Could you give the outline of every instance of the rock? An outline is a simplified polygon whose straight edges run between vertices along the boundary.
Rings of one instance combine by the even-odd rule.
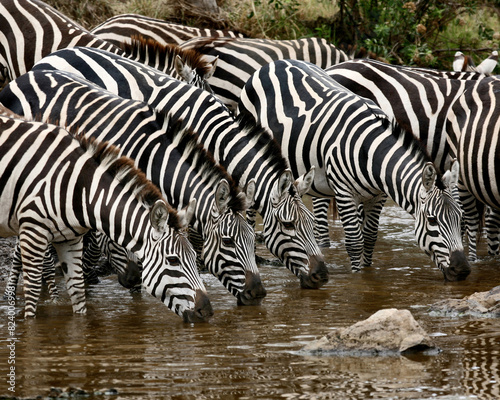
[[[479,317],[497,318],[500,317],[500,286],[498,286],[486,292],[477,292],[462,299],[449,299],[438,302],[432,305],[429,310],[430,313],[435,315],[454,316],[464,316],[469,315]]]
[[[367,355],[398,354],[416,351],[431,350],[439,351],[429,336],[416,321],[408,310],[386,309],[377,312],[365,320],[357,323],[347,328],[336,330],[304,347],[302,351],[317,353],[329,353],[345,355]]]

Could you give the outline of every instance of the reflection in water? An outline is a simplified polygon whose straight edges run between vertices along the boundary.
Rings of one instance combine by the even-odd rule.
[[[49,303],[47,295],[40,303],[37,319],[25,321],[22,316],[22,300],[18,304],[16,358],[16,397],[46,395],[51,387],[79,387],[87,391],[113,387],[120,393],[112,399],[187,399],[210,398],[237,399],[305,399],[316,398],[353,399],[426,399],[452,395],[475,396],[480,399],[500,399],[499,353],[500,349],[500,322],[487,319],[432,317],[427,312],[427,306],[443,298],[459,298],[500,284],[495,260],[487,259],[477,264],[466,282],[447,283],[443,281],[442,273],[429,264],[429,259],[417,248],[413,234],[413,220],[398,208],[385,207],[373,267],[352,275],[337,221],[332,236],[332,247],[324,251],[331,275],[331,281],[321,290],[300,290],[298,280],[284,267],[262,266],[261,273],[268,295],[260,307],[239,307],[216,279],[209,275],[203,275],[215,312],[214,318],[207,324],[186,324],[148,294],[132,294],[119,286],[115,277],[103,278],[101,283],[88,289],[88,316],[73,315],[61,281],[59,290],[63,295],[60,305]],[[389,357],[306,357],[298,351],[307,343],[328,333],[331,329],[349,325],[366,318],[382,308],[409,308],[420,324],[432,335],[442,352],[435,356]],[[6,303],[0,299],[0,323],[2,338],[6,337]],[[8,351],[2,343],[0,350],[0,374],[6,376]],[[0,385],[0,396],[8,394],[3,377]],[[258,252],[266,257],[272,257],[260,246]]]

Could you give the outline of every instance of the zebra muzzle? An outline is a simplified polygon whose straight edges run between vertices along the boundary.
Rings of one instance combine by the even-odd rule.
[[[263,299],[267,294],[267,292],[263,285],[259,274],[257,274],[247,271],[245,275],[245,284],[243,290],[239,294],[237,300],[237,305],[260,305]]]
[[[301,287],[305,289],[318,289],[328,282],[329,278],[329,272],[322,256],[313,255],[309,257],[309,273],[307,274],[302,273],[300,276]]]
[[[184,322],[194,323],[201,322],[206,322],[213,316],[214,312],[209,299],[207,295],[203,290],[197,289],[195,299],[195,305],[194,310],[188,310],[184,311],[183,316]]]
[[[463,251],[457,251],[451,252],[450,263],[449,267],[443,268],[443,273],[446,280],[451,281],[458,281],[465,280],[471,271],[471,267],[469,262]]]

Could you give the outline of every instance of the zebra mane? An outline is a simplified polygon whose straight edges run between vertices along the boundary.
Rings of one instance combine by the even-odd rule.
[[[433,162],[428,152],[424,142],[413,134],[403,129],[397,121],[392,121],[387,118],[382,118],[382,125],[386,130],[390,127],[392,134],[396,137],[404,136],[404,147],[409,149],[413,148],[417,149],[418,152],[423,158],[425,162]],[[436,167],[437,174],[436,185],[440,190],[444,190],[446,188],[442,180],[443,175],[441,171]]]
[[[214,188],[223,178],[227,181],[230,187],[230,195],[231,199],[228,205],[233,211],[242,212],[246,210],[246,205],[242,196],[238,196],[241,192],[236,182],[228,173],[225,168],[216,162],[212,154],[199,143],[197,134],[191,129],[184,126],[184,121],[180,119],[169,124],[168,133],[179,149],[190,162],[193,166],[195,170],[200,172],[204,180],[209,182]]]
[[[96,162],[104,167],[106,171],[125,185],[130,185],[131,190],[148,206],[152,207],[157,200],[163,199],[162,194],[158,187],[151,182],[142,171],[135,166],[133,160],[124,156],[120,156],[118,147],[115,146],[106,141],[101,142],[92,137],[86,138],[82,133],[70,132],[75,139],[79,142],[81,146]],[[181,226],[176,210],[167,203],[169,214],[168,223],[171,228],[180,230]]]
[[[144,37],[140,35],[133,35],[131,38],[131,43],[123,42],[120,44],[120,48],[134,57],[147,55],[149,59],[155,59],[158,57],[168,60],[173,60],[178,54],[184,62],[197,72],[198,75],[203,77],[212,69],[208,62],[204,59],[202,54],[196,50],[192,49],[184,49],[174,44],[162,44],[153,39]]]

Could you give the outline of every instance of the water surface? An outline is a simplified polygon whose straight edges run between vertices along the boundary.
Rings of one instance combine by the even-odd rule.
[[[260,266],[261,276],[269,294],[259,307],[238,307],[235,300],[217,280],[208,274],[202,275],[215,311],[213,319],[207,324],[186,324],[157,300],[146,294],[131,294],[119,285],[115,277],[107,277],[88,290],[88,315],[73,315],[61,281],[59,287],[62,298],[60,304],[49,303],[46,295],[39,306],[36,320],[23,320],[22,300],[16,305],[16,397],[34,397],[48,394],[51,387],[78,387],[90,393],[103,388],[116,388],[117,396],[91,396],[87,398],[138,399],[324,399],[396,399],[463,398],[500,399],[500,321],[494,319],[437,317],[428,315],[428,305],[445,298],[459,298],[500,285],[497,260],[485,256],[485,242],[478,249],[482,260],[473,266],[473,271],[465,282],[445,283],[441,274],[415,244],[412,218],[394,205],[384,208],[373,267],[356,274],[351,273],[339,222],[334,222],[331,248],[323,250],[332,276],[330,282],[321,290],[301,290],[297,279],[286,268],[267,265]],[[433,337],[442,352],[434,356],[362,357],[308,356],[299,352],[305,344],[326,334],[332,329],[347,326],[364,319],[382,308],[409,309],[417,320]],[[8,395],[6,375],[8,368],[6,301],[0,299],[0,330],[3,340],[0,349],[0,395]],[[257,253],[267,258],[273,257],[260,245]],[[2,294],[6,280],[0,282]]]

